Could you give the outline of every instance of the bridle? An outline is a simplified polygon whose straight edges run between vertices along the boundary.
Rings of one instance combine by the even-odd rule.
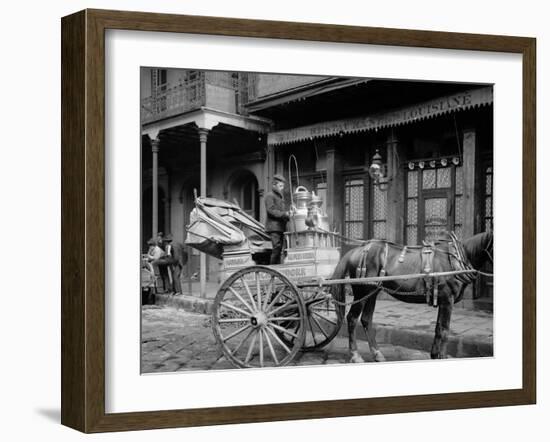
[[[483,252],[485,252],[490,261],[491,265],[493,265],[493,255],[494,254],[490,253],[489,249],[493,250],[493,237],[491,234],[491,237],[486,246],[483,250]]]

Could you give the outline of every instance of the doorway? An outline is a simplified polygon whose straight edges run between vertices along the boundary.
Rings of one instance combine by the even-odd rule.
[[[141,212],[142,215],[141,220],[142,251],[147,252],[148,248],[147,242],[151,238],[155,236],[157,232],[152,232],[152,198],[153,196],[152,187],[148,187],[143,193],[142,199]],[[165,194],[162,188],[158,187],[158,231],[161,232],[166,232],[165,225]]]
[[[241,209],[254,219],[259,220],[259,203],[258,182],[255,176],[251,171],[243,170],[234,175],[229,181],[228,188],[228,199],[232,202],[237,202]]]
[[[406,232],[406,241],[408,245],[420,244],[424,241],[432,241],[444,237],[447,231],[454,231],[461,239],[463,222],[462,173],[461,167],[448,166],[440,167],[407,170],[407,177]]]

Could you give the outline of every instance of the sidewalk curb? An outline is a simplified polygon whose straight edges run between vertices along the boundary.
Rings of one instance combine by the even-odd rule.
[[[434,330],[415,329],[387,326],[379,326],[375,324],[377,342],[382,343],[403,346],[409,348],[430,352],[434,336]],[[450,334],[448,338],[447,355],[457,358],[478,357],[493,357],[493,340],[486,336],[464,336]],[[155,294],[155,305],[165,305],[184,310],[188,312],[211,315],[213,307],[213,300],[186,295],[177,295]],[[357,326],[357,335],[358,339],[366,340],[363,328]],[[342,327],[339,336],[347,337],[346,327]]]
[[[194,296],[184,295],[178,295],[156,294],[155,297],[155,305],[164,305],[186,310],[188,312],[212,315],[213,300],[209,299],[198,298]]]
[[[376,330],[376,335],[378,342],[407,347],[424,351],[430,352],[434,338],[435,331],[420,330],[387,326],[375,326]],[[455,334],[449,334],[447,344],[447,354],[452,357],[458,358],[487,357],[493,356],[493,344],[492,339],[485,336],[463,336]],[[362,333],[362,338],[365,338],[364,333]]]

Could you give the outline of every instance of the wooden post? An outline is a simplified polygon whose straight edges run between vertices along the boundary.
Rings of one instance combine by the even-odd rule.
[[[267,151],[266,159],[264,165],[264,173],[263,188],[259,190],[260,218],[260,222],[265,224],[267,216],[265,205],[265,195],[271,190],[273,177],[275,173],[275,161],[274,146],[268,146],[266,147]]]
[[[344,213],[344,194],[343,189],[344,183],[342,173],[342,161],[340,152],[334,149],[330,149],[326,151],[327,190],[327,195],[326,208],[331,229],[336,229],[343,233]]]
[[[471,237],[476,233],[476,213],[477,201],[479,197],[476,193],[476,181],[477,174],[476,170],[479,166],[476,142],[476,133],[475,128],[471,127],[463,130],[463,169],[464,191],[463,197],[464,199],[464,213],[463,236],[464,239]],[[463,299],[474,299],[476,290],[475,283],[466,288]]]
[[[159,138],[151,139],[152,159],[152,233],[151,237],[156,238],[158,231],[158,155],[160,142]]]
[[[207,196],[207,171],[206,167],[207,161],[207,145],[208,129],[199,128],[200,152],[200,194],[203,198]],[[207,274],[206,256],[202,251],[200,254],[200,294],[201,298],[206,298],[206,272]]]
[[[476,219],[476,211],[478,195],[476,195],[476,171],[479,166],[476,145],[476,133],[475,128],[468,128],[463,131],[463,165],[464,187],[464,213],[463,238],[468,238],[472,236],[476,233],[475,223]]]
[[[403,148],[399,143],[392,131],[387,140],[387,157],[389,185],[387,192],[386,231],[387,239],[400,244],[404,243],[404,217],[405,205],[404,172],[399,162],[399,158],[404,158]]]

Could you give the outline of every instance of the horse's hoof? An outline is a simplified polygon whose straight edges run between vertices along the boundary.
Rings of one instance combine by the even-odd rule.
[[[350,362],[353,363],[363,363],[365,362],[363,358],[357,353],[353,353],[350,359]]]
[[[447,357],[446,355],[438,354],[431,354],[431,359],[446,359]]]
[[[378,350],[373,352],[374,360],[377,362],[385,362],[386,360],[384,356],[381,351]]]

